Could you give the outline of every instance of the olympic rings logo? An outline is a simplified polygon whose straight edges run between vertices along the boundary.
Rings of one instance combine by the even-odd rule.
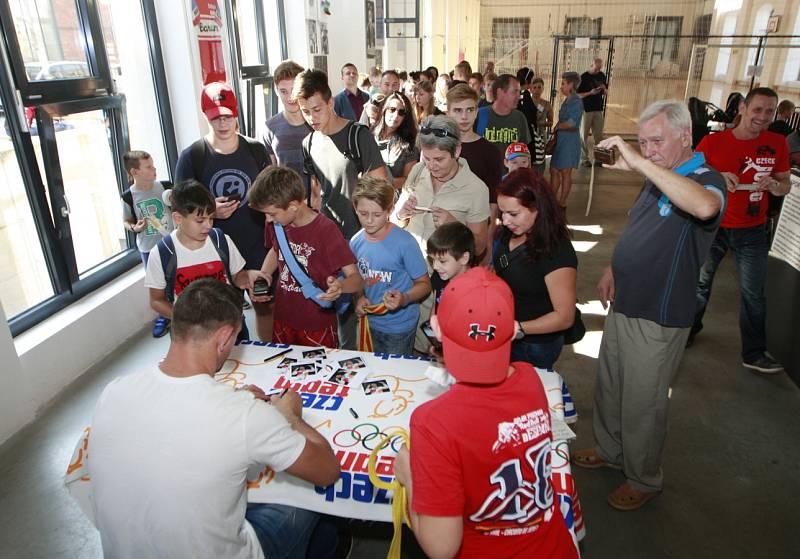
[[[360,443],[363,448],[370,452],[383,440],[389,437],[387,433],[380,430],[375,424],[369,423],[361,423],[350,429],[342,429],[333,436],[332,442],[337,446],[341,448],[350,448],[354,447]],[[402,437],[396,435],[392,437],[389,447],[396,453],[399,451],[403,443]],[[389,428],[390,431],[395,428]]]

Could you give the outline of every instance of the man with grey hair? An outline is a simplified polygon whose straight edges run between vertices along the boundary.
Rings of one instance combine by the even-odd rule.
[[[584,109],[584,114],[581,126],[582,150],[582,162],[584,166],[590,166],[588,135],[591,130],[594,145],[603,140],[605,97],[608,91],[608,81],[606,76],[602,71],[603,59],[595,58],[588,70],[581,75],[581,81],[576,91],[583,101]]]
[[[611,303],[605,323],[599,356],[594,398],[593,423],[596,447],[573,453],[573,463],[584,468],[609,467],[622,470],[628,480],[608,496],[609,505],[620,510],[635,510],[660,493],[662,487],[661,455],[666,435],[669,387],[680,362],[696,309],[695,288],[700,268],[712,243],[725,207],[725,181],[721,174],[706,164],[703,153],[692,153],[691,123],[688,110],[682,102],[669,100],[652,103],[640,116],[638,134],[641,154],[617,135],[600,142],[599,147],[614,150],[617,161],[608,168],[638,173],[645,178],[644,186],[629,214],[629,221],[616,246],[611,261],[598,285],[599,296],[604,308]]]
[[[440,115],[427,117],[422,124],[417,139],[417,144],[420,149],[420,162],[413,167],[399,197],[392,220],[412,234],[418,242],[423,254],[427,256],[427,240],[439,226],[452,221],[458,221],[466,225],[474,234],[476,247],[481,250],[486,246],[488,233],[489,203],[489,190],[484,182],[473,173],[464,159],[459,157],[462,152],[458,124],[450,117]],[[421,317],[428,318],[432,304],[432,297],[421,305]],[[415,344],[416,349],[426,350],[429,344],[421,334]]]

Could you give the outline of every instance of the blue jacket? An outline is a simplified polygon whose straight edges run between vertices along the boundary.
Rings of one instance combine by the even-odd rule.
[[[349,120],[358,121],[361,115],[357,115],[356,116],[347,96],[347,90],[343,90],[334,97],[334,112],[341,117]],[[369,95],[361,90],[358,90],[358,94],[365,104],[369,101]]]

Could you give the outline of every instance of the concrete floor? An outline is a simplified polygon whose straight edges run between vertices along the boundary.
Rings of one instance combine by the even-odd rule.
[[[704,330],[687,352],[673,388],[670,418],[671,424],[663,459],[665,492],[638,512],[620,513],[606,505],[606,495],[624,480],[619,472],[574,470],[587,527],[587,535],[581,547],[585,558],[779,558],[798,557],[794,538],[800,526],[795,516],[795,503],[800,497],[800,431],[800,391],[785,374],[759,376],[740,367],[738,324],[738,284],[729,258],[719,271]],[[153,363],[165,353],[167,339],[153,340],[143,331],[77,381],[35,422],[0,448],[0,558],[95,558],[102,557],[98,534],[64,490],[62,479],[76,439],[90,421],[95,402],[103,387],[116,376],[134,371],[141,363]],[[597,242],[589,251],[579,253],[578,290],[581,301],[596,300],[595,285],[610,256],[641,183],[638,178],[614,171],[598,170],[592,214],[584,218],[588,172],[578,171],[568,213],[572,224],[602,226],[602,235],[583,230],[575,230],[575,241]],[[574,449],[592,445],[591,413],[595,366],[591,340],[599,341],[603,316],[583,313],[589,331],[581,353],[566,347],[557,367],[568,382],[580,416]],[[353,523],[355,542],[352,559],[384,557],[391,537],[391,526],[379,523]],[[403,547],[405,557],[423,557],[407,533]]]

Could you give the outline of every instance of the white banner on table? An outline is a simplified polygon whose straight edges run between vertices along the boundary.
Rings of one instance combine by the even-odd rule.
[[[778,223],[770,251],[770,255],[783,260],[800,272],[800,177],[791,174],[791,191],[785,195]]]
[[[429,364],[428,359],[386,354],[371,354],[340,350],[327,350],[324,358],[315,360],[302,354],[312,348],[293,346],[291,352],[268,362],[263,362],[289,346],[245,341],[238,345],[215,378],[236,388],[252,383],[268,393],[288,389],[297,390],[303,401],[303,418],[329,441],[339,460],[342,469],[339,481],[328,487],[317,487],[289,475],[259,468],[248,474],[248,501],[286,504],[347,518],[391,522],[391,491],[374,488],[368,477],[368,458],[383,434],[388,435],[400,430],[407,431],[412,412],[419,405],[440,395],[446,389],[428,380],[424,373]],[[552,453],[553,483],[568,525],[580,539],[583,534],[583,522],[569,464],[567,441],[554,441]],[[92,521],[91,490],[88,468],[90,429],[88,427],[75,448],[65,481],[71,493]],[[564,420],[563,383],[556,372],[537,370],[545,388],[552,418]],[[366,393],[361,385],[334,384],[326,381],[338,370],[353,365],[367,384],[382,380],[389,392]],[[378,454],[376,472],[384,481],[393,482],[394,457],[403,442],[399,437],[393,437],[391,444]],[[314,362],[313,373],[302,377],[312,367],[295,367],[293,378],[292,365]]]

